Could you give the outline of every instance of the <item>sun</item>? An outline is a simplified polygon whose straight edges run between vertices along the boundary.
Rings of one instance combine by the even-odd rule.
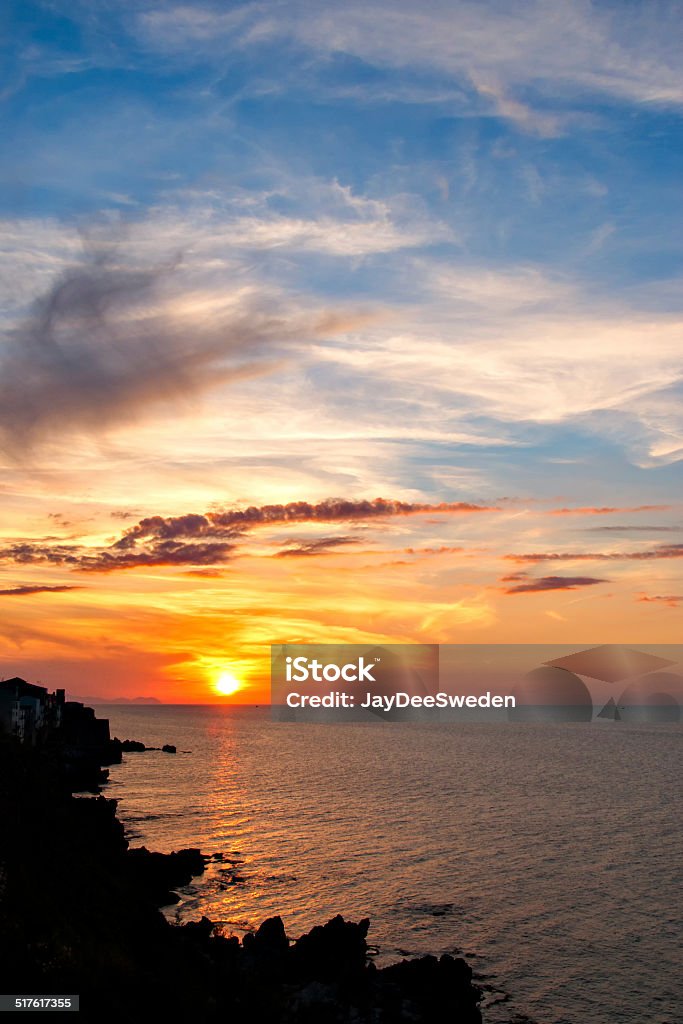
[[[222,671],[214,683],[214,688],[217,693],[223,696],[230,696],[237,692],[242,686],[241,682],[229,671]]]

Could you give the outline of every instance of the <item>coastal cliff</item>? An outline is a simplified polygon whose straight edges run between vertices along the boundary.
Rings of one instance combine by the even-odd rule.
[[[182,926],[170,924],[157,908],[173,899],[172,890],[203,870],[206,858],[196,849],[165,855],[130,849],[116,811],[116,800],[72,795],[78,789],[96,790],[107,778],[102,766],[120,759],[123,745],[111,740],[85,752],[54,737],[43,745],[29,746],[10,736],[0,736],[0,969],[3,992],[81,995],[81,1019],[141,1021],[154,1017],[207,1022],[239,1018],[282,1024],[420,1024],[480,1024],[480,994],[467,963],[449,956],[420,958],[379,969],[368,959],[368,919],[352,924],[339,916],[291,942],[279,917],[271,918],[242,940],[221,934],[207,918]]]

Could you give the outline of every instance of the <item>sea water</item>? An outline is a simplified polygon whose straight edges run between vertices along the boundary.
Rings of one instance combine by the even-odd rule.
[[[224,856],[182,893],[182,902],[167,913],[182,922],[206,915],[237,935],[280,913],[292,938],[340,913],[349,919],[371,917],[370,941],[379,947],[379,963],[427,953],[464,954],[486,989],[485,1020],[492,1023],[527,1017],[546,1024],[676,1024],[683,1019],[680,918],[683,884],[681,830],[681,726],[616,723],[568,724],[289,723],[271,721],[268,708],[102,706],[97,713],[110,718],[112,734],[151,744],[175,743],[179,753],[124,754],[124,764],[112,767],[107,795],[115,797],[131,843],[166,852],[191,845]]]

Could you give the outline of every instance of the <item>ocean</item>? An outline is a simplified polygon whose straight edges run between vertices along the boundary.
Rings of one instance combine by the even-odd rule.
[[[165,852],[191,846],[223,854],[167,914],[180,922],[206,916],[223,924],[227,933],[239,934],[280,913],[292,938],[340,913],[348,919],[371,918],[369,941],[377,946],[381,963],[427,953],[464,955],[486,989],[485,1020],[491,1024],[529,1019],[542,1024],[678,1024],[683,1018],[680,921],[683,868],[681,825],[681,726],[604,722],[588,724],[443,724],[383,722],[293,723],[271,721],[269,708],[110,705],[97,710],[110,720],[112,734],[154,745],[177,744],[177,756],[156,752],[124,755],[124,764],[112,767],[106,795],[117,798],[130,843]]]

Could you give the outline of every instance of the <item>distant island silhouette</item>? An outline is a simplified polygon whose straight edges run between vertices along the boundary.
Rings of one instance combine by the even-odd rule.
[[[130,704],[143,705],[160,705],[164,702],[153,696],[119,697],[110,697],[69,694],[69,699],[90,705]]]

